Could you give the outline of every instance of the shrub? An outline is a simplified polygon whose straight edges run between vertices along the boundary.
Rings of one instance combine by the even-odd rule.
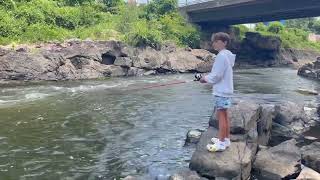
[[[267,31],[271,32],[272,33],[278,33],[284,29],[284,26],[279,22],[273,22],[269,24]]]

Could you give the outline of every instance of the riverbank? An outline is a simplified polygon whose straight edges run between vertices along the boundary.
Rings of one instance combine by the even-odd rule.
[[[139,76],[182,73],[205,73],[210,71],[216,54],[204,49],[180,48],[173,44],[166,44],[158,48],[144,47],[133,47],[122,42],[118,41],[98,41],[73,39],[60,43],[50,43],[27,45],[19,45],[15,47],[4,46],[0,47],[0,80],[1,84],[6,84],[13,81],[33,81],[46,80],[50,81],[92,79],[101,79],[113,77],[120,77]],[[297,68],[311,61],[319,55],[317,52],[291,49],[281,49],[278,39],[265,39],[256,34],[253,35],[247,35],[247,39],[242,44],[232,43],[231,49],[237,56],[235,67],[237,69],[264,67],[290,67]]]
[[[70,40],[63,43],[52,43],[29,46],[21,46],[13,49],[5,48],[0,48],[0,79],[5,80],[68,80],[91,79],[96,79],[112,77],[121,77],[151,75],[173,73],[200,72],[204,73],[210,71],[215,55],[206,50],[186,48],[179,48],[174,45],[164,45],[160,48],[156,49],[149,47],[139,48],[133,47],[118,41],[94,41],[88,40],[84,41],[78,40]]]

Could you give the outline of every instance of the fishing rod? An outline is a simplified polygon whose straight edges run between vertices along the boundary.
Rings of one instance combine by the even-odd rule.
[[[141,87],[143,88],[139,88],[129,89],[132,90],[142,90],[155,88],[162,87],[170,86],[175,85],[182,84],[190,82],[193,82],[191,81],[187,81],[181,80],[183,81],[172,81],[168,83],[160,84],[155,84],[147,86]],[[192,81],[200,81],[200,80],[202,77],[202,75],[198,73],[197,73],[193,76],[196,78]]]

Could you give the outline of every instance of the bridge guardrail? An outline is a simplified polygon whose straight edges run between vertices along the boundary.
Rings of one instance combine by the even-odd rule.
[[[185,7],[191,5],[198,4],[210,1],[216,1],[214,0],[181,0],[183,1],[179,1],[178,4],[179,7]]]

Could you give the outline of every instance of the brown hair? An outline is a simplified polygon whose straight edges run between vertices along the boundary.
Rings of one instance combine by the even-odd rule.
[[[211,38],[211,42],[212,40],[213,42],[219,40],[223,41],[224,42],[228,45],[230,42],[230,37],[227,33],[221,32],[217,32],[219,33],[213,33]]]

